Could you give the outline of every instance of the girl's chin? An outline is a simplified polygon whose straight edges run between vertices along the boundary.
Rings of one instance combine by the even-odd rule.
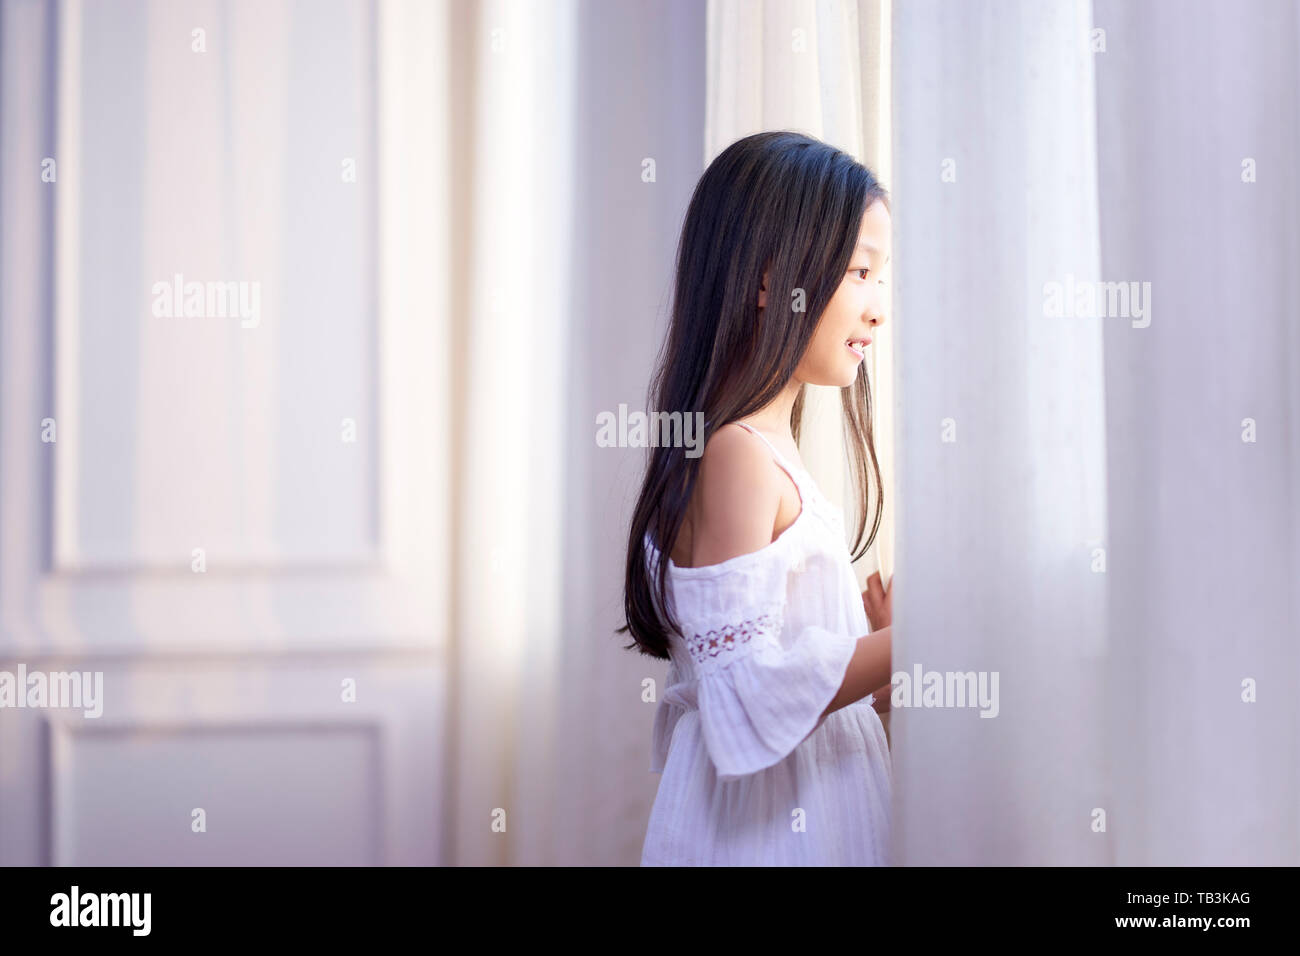
[[[846,372],[822,378],[805,380],[804,384],[809,384],[828,387],[846,388],[855,384],[859,367],[855,366]]]
[[[863,361],[854,362],[850,360],[827,371],[823,374],[805,377],[801,380],[806,384],[829,387],[835,387],[844,388],[855,384]]]
[[[861,366],[861,362],[856,362],[847,367],[847,368],[841,377],[841,381],[835,383],[842,387],[848,387],[853,385],[856,381]]]

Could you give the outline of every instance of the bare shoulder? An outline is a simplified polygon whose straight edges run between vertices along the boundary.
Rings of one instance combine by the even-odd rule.
[[[782,496],[782,477],[769,449],[760,439],[733,422],[720,428],[709,439],[702,454],[694,501],[693,565],[707,566],[758,550],[770,543]]]

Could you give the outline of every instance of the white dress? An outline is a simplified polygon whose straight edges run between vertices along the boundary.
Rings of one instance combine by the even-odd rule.
[[[857,641],[870,630],[846,545],[842,516],[818,491],[810,475],[787,461],[758,431],[748,429],[767,444],[778,464],[793,478],[803,503],[800,515],[775,541],[757,551],[706,567],[682,568],[668,561],[669,593],[682,633],[671,635],[667,684],[654,718],[651,771],[662,773],[644,841],[641,865],[890,865],[891,770],[887,737],[870,695],[819,719],[841,685]],[[647,536],[647,555],[653,563],[659,554]]]

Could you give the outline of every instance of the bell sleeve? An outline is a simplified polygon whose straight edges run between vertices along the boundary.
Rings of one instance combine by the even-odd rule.
[[[771,568],[742,567],[707,581],[694,581],[693,610],[683,622],[682,635],[696,671],[702,736],[719,780],[732,780],[768,768],[787,756],[820,725],[823,712],[840,689],[860,635],[840,633],[817,626],[803,626],[793,633],[787,621],[785,573],[774,575]]]

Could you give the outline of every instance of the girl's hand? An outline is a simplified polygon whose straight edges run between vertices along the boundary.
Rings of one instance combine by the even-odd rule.
[[[892,573],[888,587],[882,587],[880,574],[877,570],[867,579],[867,589],[862,593],[863,603],[872,632],[876,632],[892,624]]]

